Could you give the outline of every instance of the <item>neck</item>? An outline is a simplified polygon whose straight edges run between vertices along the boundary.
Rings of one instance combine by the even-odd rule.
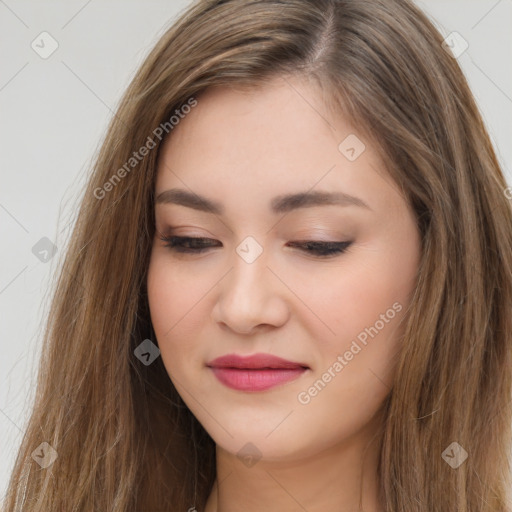
[[[364,510],[368,512],[381,512],[383,507],[379,490],[380,481],[377,469],[379,460],[381,437],[369,428],[335,446],[330,446],[321,452],[308,456],[275,461],[261,459],[250,467],[246,467],[235,454],[229,453],[217,445],[216,456],[217,476],[205,508],[205,512],[233,512],[243,510],[247,512],[280,512],[284,510],[292,512],[318,512],[328,510]]]

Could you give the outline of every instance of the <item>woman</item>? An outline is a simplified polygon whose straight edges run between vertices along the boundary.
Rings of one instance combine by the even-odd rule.
[[[202,0],[192,5],[158,42],[131,83],[110,126],[86,190],[53,301],[38,380],[38,397],[16,462],[4,510],[226,511],[285,510],[449,511],[510,512],[511,393],[512,387],[512,212],[505,181],[477,107],[459,66],[426,16],[406,0],[227,0]]]

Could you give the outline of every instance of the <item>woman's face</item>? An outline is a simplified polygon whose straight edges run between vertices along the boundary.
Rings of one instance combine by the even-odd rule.
[[[177,125],[161,149],[156,184],[156,229],[148,275],[148,289],[151,317],[163,362],[172,381],[185,403],[218,445],[229,453],[273,460],[306,457],[343,442],[364,430],[391,390],[404,315],[413,291],[420,254],[420,241],[413,214],[387,174],[374,146],[342,118],[330,115],[320,103],[317,91],[305,82],[278,80],[258,91],[241,93],[227,88],[211,89],[198,98],[198,105]],[[285,369],[263,369],[265,362],[254,362],[259,369],[220,369],[208,366],[216,357],[234,354],[241,356],[266,353],[298,364]],[[181,252],[166,245],[161,236],[207,238],[203,252]],[[335,252],[324,257],[326,247],[303,242],[332,242]],[[181,243],[185,249],[199,247],[201,242]],[[297,194],[313,194],[310,199],[285,197]],[[215,206],[216,212],[207,211],[206,200]],[[322,194],[338,194],[327,202]]]

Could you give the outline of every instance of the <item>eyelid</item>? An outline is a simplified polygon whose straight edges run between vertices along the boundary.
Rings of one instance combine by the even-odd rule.
[[[321,242],[328,242],[350,238],[349,233],[344,234],[340,231],[339,226],[335,228],[314,227],[308,228],[302,228],[297,231],[286,229],[287,233],[293,233],[289,235],[279,237],[287,240],[292,238],[295,240],[305,240],[309,241],[313,240]],[[159,234],[163,233],[167,235],[187,237],[209,238],[218,239],[219,237],[206,229],[193,226],[181,225],[173,227],[167,224],[162,230],[155,229]]]
[[[297,248],[303,252],[308,256],[313,256],[315,260],[327,260],[336,258],[346,253],[355,241],[351,240],[332,240],[328,241],[308,240],[302,241],[292,241],[287,244],[288,247]],[[210,249],[218,247],[214,242],[223,243],[207,237],[195,237],[170,235],[168,236],[160,236],[160,239],[165,242],[165,247],[169,249],[173,253],[189,255],[198,255],[206,252]],[[185,247],[191,243],[196,247]]]
[[[175,236],[194,237],[200,237],[204,238],[206,237],[217,238],[212,232],[205,228],[191,225],[181,224],[173,226],[166,222],[167,223],[162,223],[163,227],[161,230],[155,229],[159,234],[167,234]]]

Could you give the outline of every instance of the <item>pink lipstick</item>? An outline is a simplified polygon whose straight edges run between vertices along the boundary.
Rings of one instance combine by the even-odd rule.
[[[290,361],[268,354],[261,353],[250,356],[240,356],[235,354],[231,354],[217,358],[207,364],[212,370],[214,374],[221,383],[233,389],[244,391],[262,391],[276,386],[300,377],[309,367],[303,363]]]

